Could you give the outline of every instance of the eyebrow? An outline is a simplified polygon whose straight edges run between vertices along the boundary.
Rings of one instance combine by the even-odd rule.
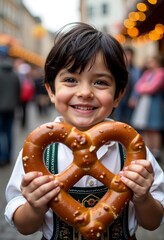
[[[98,73],[100,72],[96,73],[96,72],[92,74],[96,77],[106,77],[112,79],[110,80],[114,80],[114,75],[113,77],[112,73],[106,73],[104,72],[100,73],[102,72]],[[64,69],[60,72],[59,76],[62,76],[69,73],[74,74],[80,74],[77,72],[73,72],[75,73],[70,72],[68,69]]]
[[[101,72],[103,73],[95,73],[94,75],[98,76],[99,77],[106,77],[113,78],[113,75],[111,73],[107,73]]]
[[[62,69],[59,75],[60,76],[64,75],[65,74],[70,73],[67,69],[63,69],[63,71]]]

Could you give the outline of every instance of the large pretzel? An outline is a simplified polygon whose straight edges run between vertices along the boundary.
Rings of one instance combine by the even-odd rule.
[[[59,142],[65,144],[72,150],[74,157],[73,162],[61,173],[54,175],[54,179],[58,179],[61,189],[61,190],[57,197],[50,202],[50,206],[55,213],[62,219],[69,224],[79,229],[79,230],[83,236],[89,239],[95,239],[99,238],[106,228],[109,225],[119,216],[124,208],[132,197],[132,191],[126,187],[120,179],[120,176],[112,173],[98,161],[96,153],[99,148],[110,141],[117,141],[123,144],[126,150],[126,160],[124,166],[128,166],[133,159],[146,159],[146,152],[143,140],[139,134],[130,126],[123,123],[111,121],[101,123],[84,132],[80,131],[68,124],[64,123],[49,123],[41,125],[30,134],[25,141],[23,151],[23,164],[25,172],[34,171],[41,171],[45,175],[50,175],[50,173],[45,166],[43,159],[44,150],[50,143]],[[85,175],[91,175],[108,187],[108,191],[93,208],[86,208],[74,199],[68,194],[68,190],[80,179]]]

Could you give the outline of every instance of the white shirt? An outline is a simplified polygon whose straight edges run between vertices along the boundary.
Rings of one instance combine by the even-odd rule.
[[[20,186],[22,178],[25,173],[23,168],[22,159],[22,150],[21,150],[18,157],[11,176],[9,180],[8,184],[6,188],[6,193],[7,205],[5,211],[5,217],[8,222],[14,227],[14,224],[12,220],[14,212],[18,207],[26,202],[26,199],[22,195],[20,190]],[[97,153],[98,158],[112,173],[117,174],[120,170],[120,155],[117,142],[110,142],[110,144],[102,146]],[[147,158],[152,164],[154,171],[154,181],[150,191],[153,197],[156,199],[164,206],[164,175],[163,171],[153,156],[147,148]],[[73,157],[71,150],[63,144],[59,143],[58,154],[58,171],[60,172],[66,168],[72,161]],[[53,210],[49,209],[45,216],[45,220],[41,230],[46,238],[49,239],[51,238],[53,231],[53,226],[52,211]],[[77,182],[74,186],[81,187],[93,187],[100,186],[103,184],[91,176],[85,176]],[[137,220],[135,214],[133,203],[130,200],[129,207],[129,231],[132,236],[135,233],[137,228]],[[62,121],[62,117],[57,117],[55,122],[59,122]],[[162,222],[164,222],[164,216]],[[62,154],[59,153],[62,152]]]

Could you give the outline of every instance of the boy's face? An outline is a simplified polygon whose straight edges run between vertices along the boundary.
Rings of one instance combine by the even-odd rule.
[[[123,94],[120,94],[118,98],[114,99],[116,88],[115,82],[114,78],[111,73],[107,68],[102,57],[101,53],[98,53],[96,57],[95,63],[93,65],[89,64],[86,67],[80,74],[78,70],[76,73],[71,73],[66,69],[61,69],[57,75],[54,82],[55,86],[55,93],[52,92],[48,83],[46,86],[48,92],[52,103],[54,103],[56,110],[63,116],[65,121],[74,126],[80,130],[84,131],[88,129],[98,123],[103,121],[107,117],[111,114],[112,110],[117,107],[120,100]]]

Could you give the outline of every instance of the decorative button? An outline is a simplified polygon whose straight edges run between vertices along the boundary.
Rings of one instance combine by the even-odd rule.
[[[92,180],[90,180],[89,183],[90,186],[94,186],[94,181]]]

